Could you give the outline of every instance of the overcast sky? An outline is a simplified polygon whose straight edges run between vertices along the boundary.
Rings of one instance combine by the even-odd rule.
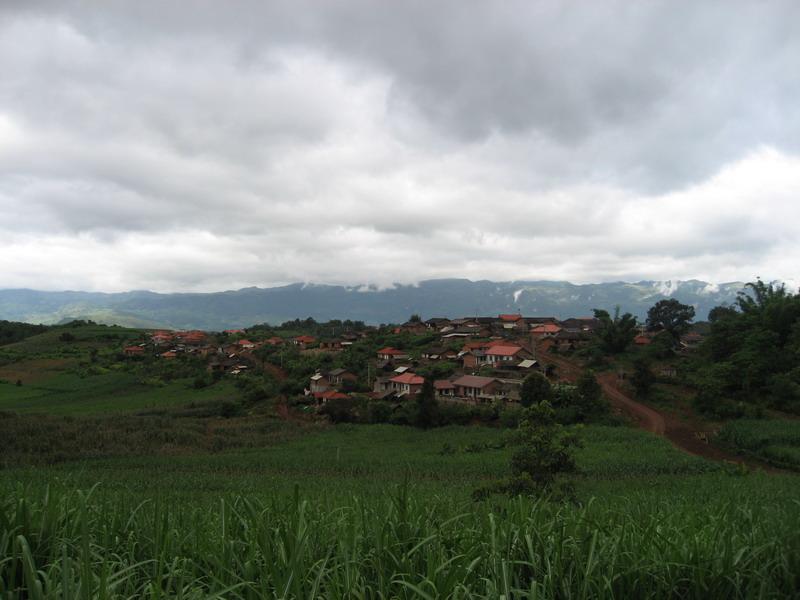
[[[0,1],[0,288],[206,291],[297,282],[391,285],[441,277],[502,280],[555,279],[577,282],[698,278],[714,282],[799,277],[800,249],[800,2],[604,2],[260,1]]]

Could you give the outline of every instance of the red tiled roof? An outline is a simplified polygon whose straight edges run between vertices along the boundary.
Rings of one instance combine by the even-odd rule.
[[[486,355],[505,356],[513,356],[522,350],[522,348],[518,346],[494,346],[486,351]]]
[[[498,318],[502,321],[511,322],[515,322],[521,319],[522,318],[520,314],[500,314]]]
[[[434,380],[434,388],[438,390],[445,389],[454,389],[455,385],[452,381],[446,380]]]
[[[403,373],[403,374],[393,377],[389,380],[392,382],[402,384],[416,385],[420,385],[424,383],[424,378],[413,373]]]
[[[302,335],[294,338],[294,340],[298,342],[299,343],[312,343],[316,341],[316,338],[315,338],[311,336]]]
[[[395,356],[404,355],[408,354],[404,351],[398,350],[391,347],[387,347],[377,351],[377,354],[384,355],[390,355]]]
[[[468,342],[463,346],[463,350],[475,350],[483,348],[488,347],[487,342]]]
[[[538,325],[531,329],[532,333],[556,333],[562,330],[560,326],[550,323]]]
[[[500,339],[494,339],[496,340],[491,340],[485,343],[484,346],[486,348],[491,348],[499,346],[518,346],[518,345],[508,340]]]
[[[144,353],[145,349],[143,347],[139,346],[129,346],[124,348],[124,352]]]
[[[460,377],[453,382],[456,386],[477,388],[481,389],[496,381],[496,379],[487,377],[469,375],[465,375]]]
[[[317,399],[323,399],[327,400],[336,399],[348,399],[349,397],[348,395],[343,393],[331,390],[332,391],[317,392],[312,395]]]
[[[249,340],[245,339],[241,339],[243,340],[240,340],[236,343],[242,346],[249,345],[254,345],[254,343]]]

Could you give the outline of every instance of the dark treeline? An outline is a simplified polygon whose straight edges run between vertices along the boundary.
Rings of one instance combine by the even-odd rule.
[[[0,320],[0,346],[18,342],[28,337],[42,333],[48,330],[48,326]]]
[[[697,358],[698,362],[694,379],[698,389],[696,407],[703,412],[721,417],[741,416],[754,408],[772,408],[800,414],[800,294],[792,294],[783,287],[758,281],[748,284],[733,306],[721,306],[712,310],[709,316],[710,330]]]

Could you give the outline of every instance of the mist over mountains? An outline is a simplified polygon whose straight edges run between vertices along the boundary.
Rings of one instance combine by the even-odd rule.
[[[455,317],[519,312],[526,316],[554,316],[558,318],[590,315],[593,308],[614,309],[616,305],[643,318],[648,308],[660,299],[672,297],[696,307],[697,319],[704,319],[713,306],[732,302],[744,285],[740,282],[713,284],[697,280],[621,282],[578,285],[559,281],[499,282],[458,279],[425,280],[417,285],[400,285],[384,290],[364,286],[360,287],[308,284],[295,284],[270,288],[252,288],[212,293],[179,293],[163,294],[145,291],[117,293],[74,292],[51,292],[22,289],[0,290],[0,319],[51,324],[79,318],[90,319],[103,323],[143,327],[220,330],[267,322],[277,324],[290,319],[312,317],[318,320],[343,319],[362,320],[371,324],[402,322],[415,312],[426,318],[437,316]]]

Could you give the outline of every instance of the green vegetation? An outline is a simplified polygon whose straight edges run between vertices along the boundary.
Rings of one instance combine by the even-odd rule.
[[[27,413],[35,412],[62,415],[91,415],[148,410],[185,405],[191,403],[212,402],[239,398],[238,392],[232,383],[223,381],[202,389],[195,389],[192,380],[186,379],[165,383],[159,380],[143,381],[135,375],[125,372],[112,371],[83,376],[75,373],[61,373],[41,383],[33,383],[17,386],[10,383],[0,383],[0,410]]]
[[[709,415],[720,417],[735,417],[754,412],[766,406],[800,414],[800,294],[791,294],[783,288],[759,281],[748,284],[747,291],[740,294],[734,307],[717,307],[710,314],[710,331],[698,360],[694,381],[699,390],[696,402],[697,409]]]
[[[680,303],[677,299],[672,298],[659,301],[652,307],[648,310],[646,323],[649,331],[666,331],[674,340],[678,340],[681,336],[689,331],[691,323],[695,316],[695,311],[694,307]]]
[[[552,397],[552,390],[549,380],[543,375],[539,373],[532,373],[523,380],[520,391],[520,403],[525,409],[541,402],[549,401]]]
[[[542,497],[553,494],[557,483],[561,484],[558,494],[562,497],[573,494],[571,486],[564,486],[559,480],[560,476],[578,471],[573,450],[581,445],[576,431],[567,432],[563,426],[556,421],[556,413],[546,400],[525,409],[517,429],[510,441],[516,447],[512,454],[510,464],[510,477],[477,489],[473,495],[476,499],[483,499],[494,493],[500,493],[515,496]]]
[[[738,452],[758,458],[778,467],[800,470],[800,421],[780,419],[759,420],[743,419],[727,423],[721,430],[717,436],[720,441]]]
[[[33,469],[0,470],[0,592],[6,597],[182,597],[186,598],[339,597],[456,598],[659,597],[790,597],[800,584],[800,508],[795,501],[796,477],[728,474],[723,467],[681,454],[660,439],[629,429],[589,426],[581,433],[586,446],[577,452],[576,503],[500,497],[476,504],[468,498],[470,490],[506,471],[511,449],[503,447],[501,430],[467,427],[427,430],[387,426],[340,426],[286,438],[272,437],[265,448],[218,453],[105,459]]]
[[[613,319],[606,310],[594,309],[594,316],[599,320],[600,324],[598,329],[595,333],[598,347],[604,352],[610,354],[617,354],[623,352],[633,340],[636,334],[637,322],[637,318],[628,312],[620,316],[620,308],[616,307]]]
[[[748,471],[681,453],[664,440],[626,427],[597,425],[610,416],[594,373],[586,370],[575,384],[544,382],[553,410],[537,405],[533,412],[508,404],[468,405],[435,401],[429,377],[418,402],[390,403],[358,395],[327,402],[323,410],[337,426],[318,416],[300,393],[315,369],[346,368],[360,376],[352,391],[360,391],[378,347],[393,346],[418,357],[432,341],[430,335],[398,334],[388,327],[352,337],[353,345],[339,353],[264,345],[248,370],[234,376],[209,373],[203,359],[186,351],[171,360],[160,359],[152,348],[140,356],[124,356],[122,347],[144,340],[144,332],[80,322],[51,328],[0,349],[0,432],[0,599],[15,598],[547,598],[588,597],[709,598],[792,597],[800,587],[800,505],[796,500],[798,476]],[[726,424],[717,438],[736,450],[787,468],[800,465],[800,422],[774,419]],[[318,323],[308,320],[213,337],[213,344],[224,345],[240,337],[259,339],[306,334],[321,339],[359,330],[359,322]],[[674,341],[642,348],[627,346],[612,359],[628,365],[643,355],[653,372],[662,359],[695,376],[710,355],[674,357]],[[630,319],[616,315],[598,339],[613,342],[601,352],[610,353],[630,335]],[[475,501],[471,492],[481,488],[504,492]],[[789,332],[783,350],[791,352],[794,333]]]
[[[43,325],[37,325],[0,320],[0,346],[18,342],[28,337],[45,332],[48,328]]]

